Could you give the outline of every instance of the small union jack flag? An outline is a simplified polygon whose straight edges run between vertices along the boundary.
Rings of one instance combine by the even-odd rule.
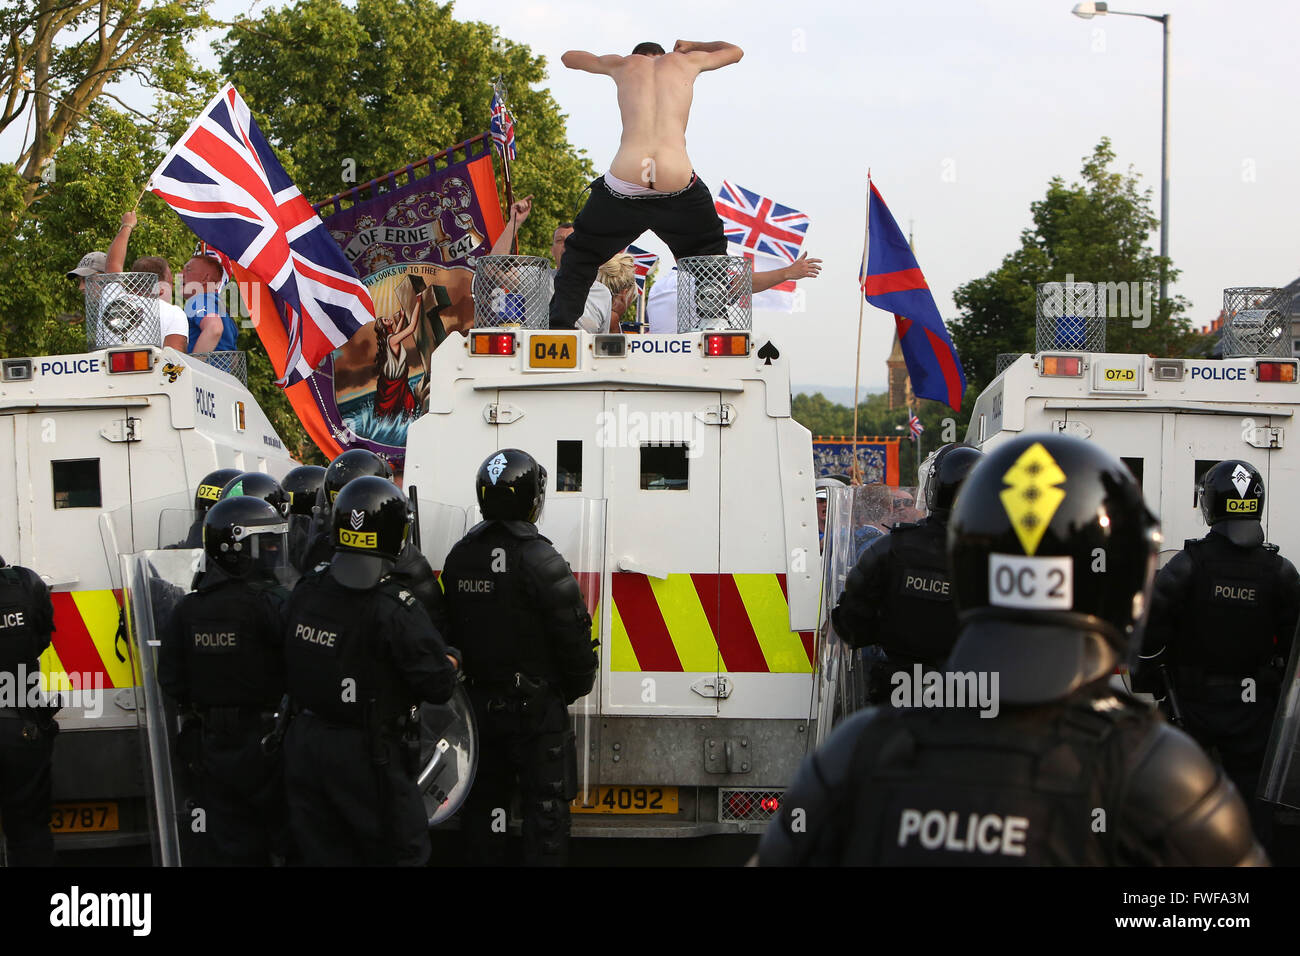
[[[732,243],[793,263],[798,256],[810,222],[805,214],[724,180],[714,206],[723,222],[725,237]]]
[[[356,331],[375,318],[371,297],[318,215],[289,178],[251,116],[249,108],[232,85],[226,83],[150,176],[148,188],[167,202],[205,244],[224,252],[232,262],[268,288],[289,341],[282,387],[307,378],[331,352],[348,342]]]
[[[629,245],[625,252],[633,256],[635,268],[635,280],[639,290],[643,290],[649,275],[657,266],[659,258],[656,254],[643,250],[633,245]]]
[[[516,159],[515,131],[513,119],[505,104],[504,98],[499,90],[494,89],[491,105],[491,120],[490,131],[494,144],[512,161]]]
[[[924,429],[918,417],[913,414],[910,408],[908,410],[908,421],[907,426],[911,436],[912,440],[916,440],[923,433]]]

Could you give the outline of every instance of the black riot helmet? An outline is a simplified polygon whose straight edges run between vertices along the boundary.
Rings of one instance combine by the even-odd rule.
[[[244,472],[235,476],[223,489],[222,498],[247,497],[259,498],[272,506],[283,516],[287,516],[289,505],[288,498],[279,482],[270,475],[260,472]]]
[[[334,549],[331,574],[344,586],[357,589],[367,589],[373,586],[391,570],[405,547],[410,524],[407,498],[393,482],[377,476],[363,476],[348,482],[334,500],[331,539]]]
[[[925,507],[930,515],[940,520],[947,520],[958,491],[968,474],[984,456],[981,451],[963,443],[950,443],[941,447],[931,458],[922,488]]]
[[[535,523],[540,516],[545,498],[547,472],[531,455],[518,449],[508,448],[495,452],[485,460],[478,471],[476,482],[476,495],[483,517],[488,520],[517,520]]]
[[[1265,498],[1265,491],[1261,475],[1255,467],[1242,460],[1226,460],[1218,463],[1204,473],[1198,486],[1199,504],[1203,518],[1210,527],[1228,537],[1233,543],[1243,547],[1254,547],[1263,543],[1264,536],[1261,523]]]
[[[233,468],[222,468],[211,472],[203,478],[196,489],[194,505],[196,518],[202,519],[213,505],[221,499],[223,490],[230,481],[241,473],[241,469]]]
[[[326,468],[316,465],[301,465],[289,471],[280,483],[288,498],[290,514],[308,516],[312,514],[318,493],[323,485]]]
[[[1106,677],[1140,642],[1135,633],[1143,621],[1161,539],[1157,522],[1146,506],[1140,488],[1126,466],[1094,444],[1073,437],[1044,433],[1018,436],[984,456],[967,478],[948,523],[948,546],[954,595],[963,627],[946,669],[999,674],[999,698],[1010,703],[1036,703],[1060,699],[1084,684]]]
[[[322,499],[318,502],[326,510],[332,507],[337,496],[346,485],[353,480],[365,476],[373,476],[392,481],[394,474],[391,465],[383,458],[374,452],[364,449],[352,449],[337,456],[326,469],[322,485]]]
[[[209,509],[203,521],[203,546],[208,561],[220,567],[232,576],[241,578],[257,572],[273,573],[284,565],[287,559],[286,538],[288,529],[285,516],[269,503],[256,496],[236,496],[223,499]]]

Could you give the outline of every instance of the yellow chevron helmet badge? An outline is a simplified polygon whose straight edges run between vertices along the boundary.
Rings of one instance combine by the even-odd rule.
[[[1041,442],[1036,442],[1022,453],[1003,476],[1003,482],[1008,486],[1000,494],[1001,501],[1026,555],[1034,555],[1044,533],[1065,496],[1065,492],[1056,486],[1066,479],[1065,474]]]

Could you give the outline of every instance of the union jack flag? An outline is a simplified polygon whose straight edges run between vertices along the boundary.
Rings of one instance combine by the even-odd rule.
[[[907,426],[911,436],[912,440],[916,440],[923,433],[924,429],[918,417],[913,414],[910,408],[908,410],[908,421]]]
[[[629,245],[625,251],[633,256],[635,268],[635,280],[639,290],[643,290],[649,275],[657,266],[659,258],[656,254],[643,250],[633,245]]]
[[[373,300],[319,217],[287,176],[233,85],[223,87],[154,171],[147,187],[167,202],[205,244],[226,254],[232,262],[267,287],[289,339],[284,378],[277,383],[284,388],[308,377],[331,352],[347,343],[364,324],[374,321]]]
[[[491,105],[491,121],[490,130],[492,138],[498,149],[507,155],[510,160],[516,160],[515,132],[513,119],[505,104],[504,98],[501,94],[500,90],[494,89]]]
[[[723,222],[724,232],[729,242],[793,263],[798,256],[810,222],[805,214],[724,180],[714,206]]]

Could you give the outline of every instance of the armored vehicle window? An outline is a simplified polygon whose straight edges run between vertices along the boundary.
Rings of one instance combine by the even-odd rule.
[[[578,440],[558,440],[557,444],[556,459],[556,492],[580,492],[582,485],[582,442]]]
[[[1134,457],[1122,457],[1121,461],[1127,466],[1140,488],[1143,486],[1143,459]]]
[[[1193,507],[1199,507],[1199,502],[1197,499],[1197,492],[1201,478],[1212,467],[1219,463],[1218,459],[1214,460],[1195,460],[1194,465],[1193,496]]]
[[[81,508],[98,508],[102,505],[99,459],[90,459],[51,461],[54,509]]]
[[[688,445],[683,443],[655,444],[643,443],[640,448],[640,489],[645,490],[688,490]]]

